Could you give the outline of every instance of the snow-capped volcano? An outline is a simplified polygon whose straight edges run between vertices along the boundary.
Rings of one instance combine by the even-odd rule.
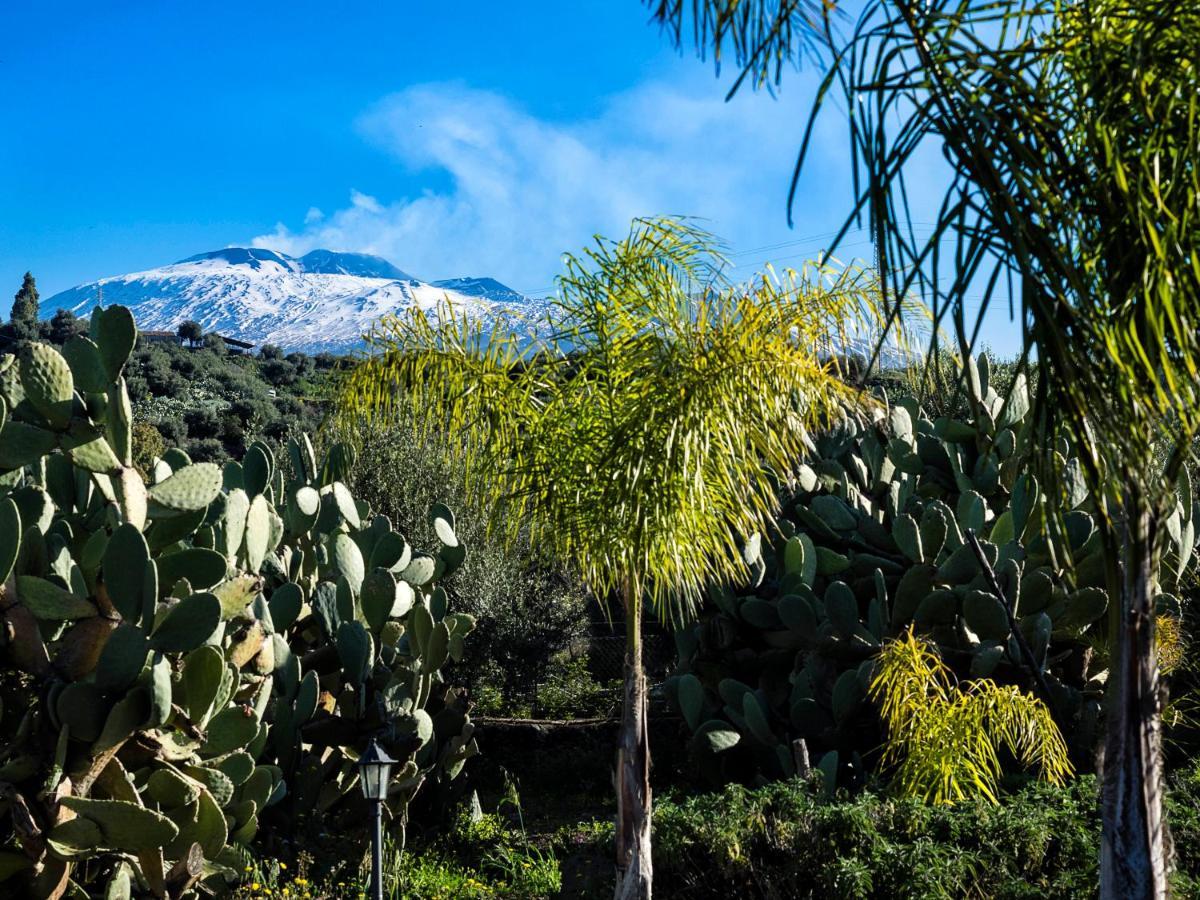
[[[260,345],[271,342],[288,350],[345,352],[363,346],[363,337],[383,315],[417,306],[431,311],[444,299],[486,321],[523,319],[533,325],[545,309],[546,301],[530,299],[490,278],[461,278],[428,283],[408,274],[379,256],[316,250],[297,258],[263,248],[229,248],[192,256],[175,264],[80,285],[43,300],[39,313],[46,318],[62,307],[84,317],[100,302],[128,306],[142,330],[170,330],[192,318],[206,330]]]

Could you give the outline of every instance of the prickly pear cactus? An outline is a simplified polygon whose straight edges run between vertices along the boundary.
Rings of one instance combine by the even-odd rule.
[[[345,802],[353,784],[353,759],[369,737],[378,735],[403,763],[392,806],[400,816],[423,781],[452,779],[475,749],[465,703],[442,683],[441,666],[461,656],[473,620],[450,612],[436,581],[464,560],[449,509],[433,510],[442,545],[436,554],[417,553],[380,518],[372,518],[335,477],[353,460],[337,447],[319,470],[308,438],[291,440],[285,465],[264,444],[252,444],[243,462],[221,469],[171,449],[155,464],[149,485],[131,464],[131,408],[121,372],[137,338],[133,318],[120,306],[95,310],[88,337],[75,337],[60,351],[38,343],[0,362],[0,892],[50,897],[81,895],[184,897],[212,889],[243,871],[249,844],[287,799],[326,809]]]
[[[434,553],[416,552],[383,516],[371,516],[336,476],[344,472],[349,449],[337,444],[319,468],[306,441],[289,443],[290,477],[275,476],[276,486],[289,501],[281,524],[282,548],[263,560],[267,615],[276,634],[273,660],[276,688],[269,715],[273,727],[267,751],[283,770],[298,773],[284,812],[291,822],[301,821],[317,830],[361,825],[364,813],[355,764],[358,754],[374,736],[397,761],[388,808],[399,828],[407,821],[409,802],[425,784],[444,791],[477,749],[464,695],[446,685],[441,672],[448,662],[461,660],[475,618],[450,610],[447,592],[437,583],[463,564],[465,549],[456,536],[454,513],[438,503],[429,513],[440,544]],[[250,480],[250,455],[239,471],[230,468],[226,480]]]
[[[752,780],[788,776],[807,761],[823,773],[827,785],[860,783],[882,741],[877,715],[865,699],[879,645],[911,624],[935,642],[960,678],[988,677],[1044,693],[1079,761],[1087,762],[1097,736],[1106,663],[1099,653],[1108,609],[1103,557],[1092,504],[1068,445],[1055,449],[1064,489],[1050,497],[1026,471],[1028,396],[1020,375],[1007,404],[989,385],[987,360],[969,361],[967,379],[972,419],[928,419],[914,401],[900,401],[869,426],[848,418],[817,441],[817,459],[805,469],[773,542],[753,539],[745,552],[755,582],[748,588],[715,587],[702,621],[677,632],[681,667],[667,687],[691,733],[696,762],[715,779]],[[1159,583],[1175,586],[1192,564],[1195,517],[1190,487],[1185,478],[1168,530],[1173,543]],[[993,585],[969,542],[973,533],[998,585]],[[1159,603],[1168,607],[1178,601],[1164,594]]]

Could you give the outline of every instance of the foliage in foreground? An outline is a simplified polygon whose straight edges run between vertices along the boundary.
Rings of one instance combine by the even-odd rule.
[[[662,887],[658,896],[694,900],[735,896],[753,898],[992,898],[1095,897],[1097,889],[1100,826],[1096,780],[1088,775],[1061,787],[1036,782],[1007,795],[999,806],[980,799],[948,807],[929,806],[917,800],[893,799],[867,792],[848,799],[824,800],[802,781],[776,782],[753,791],[733,785],[718,793],[660,802],[655,812],[656,872]],[[1178,896],[1194,896],[1200,872],[1200,771],[1179,778],[1168,798],[1178,857],[1173,883]]]
[[[1096,779],[1088,775],[1059,787],[1040,782],[1014,786],[998,806],[979,799],[944,808],[869,792],[831,798],[813,784],[794,779],[751,789],[731,785],[716,793],[661,796],[654,806],[655,895],[668,900],[726,900],[730,897],[770,900],[813,898],[872,900],[987,897],[999,900],[1036,900],[1045,897],[1087,898],[1096,896],[1099,825]],[[527,836],[519,818],[502,809],[473,820],[463,815],[453,829],[427,844],[410,848],[403,863],[389,858],[388,883],[397,898],[608,898],[612,882],[599,862],[611,854],[613,823],[590,820],[560,826],[553,834]],[[1174,777],[1167,799],[1177,857],[1172,883],[1178,897],[1196,896],[1200,880],[1200,768]],[[304,892],[297,889],[297,860],[284,870],[269,862],[246,873],[237,897],[250,898],[291,886],[293,896],[356,898],[365,885],[356,863],[316,874],[317,867],[300,859]]]
[[[911,626],[901,637],[886,643],[877,659],[869,694],[878,705],[889,734],[883,762],[896,766],[893,785],[901,794],[937,804],[951,804],[979,794],[996,803],[1002,770],[1001,753],[1006,752],[1027,768],[1036,766],[1043,779],[1060,786],[1073,771],[1061,733],[1043,702],[1013,686],[1000,687],[990,679],[977,679],[960,686],[954,682],[950,671],[929,642],[914,637]]]
[[[426,781],[446,783],[476,750],[465,701],[444,686],[441,671],[449,658],[461,658],[472,617],[447,611],[447,594],[434,583],[466,558],[449,510],[441,505],[430,511],[440,546],[436,554],[414,552],[402,535],[354,499],[342,481],[350,458],[340,444],[319,465],[307,438],[290,441],[286,467],[263,444],[253,444],[241,464],[193,463],[183,451],[171,448],[155,464],[149,485],[132,465],[132,415],[123,370],[137,337],[130,311],[112,306],[92,313],[90,338],[74,337],[61,354],[48,344],[29,343],[18,358],[0,357],[0,700],[0,780],[6,783],[0,828],[0,882],[19,883],[33,895],[57,898],[69,891],[182,898],[237,876],[255,836],[289,838],[302,826],[355,829],[363,820],[354,759],[373,735],[400,761],[387,810],[404,825],[411,799]]]

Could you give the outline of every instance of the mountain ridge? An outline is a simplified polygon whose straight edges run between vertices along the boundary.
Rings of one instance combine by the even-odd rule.
[[[191,318],[205,329],[257,344],[272,343],[288,350],[349,352],[364,347],[363,337],[383,315],[418,307],[431,312],[444,300],[486,322],[521,328],[539,318],[548,301],[529,298],[489,277],[467,277],[425,282],[381,257],[368,254],[317,249],[298,257],[260,247],[229,247],[198,254],[158,268],[99,279],[58,293],[40,303],[39,314],[45,319],[61,308],[85,316],[99,303],[128,305],[143,330],[168,330]]]

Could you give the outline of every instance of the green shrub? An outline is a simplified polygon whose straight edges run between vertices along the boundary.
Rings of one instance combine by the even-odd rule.
[[[719,793],[661,802],[655,810],[655,881],[672,887],[667,896],[687,898],[763,897],[912,898],[982,896],[999,898],[1084,897],[1096,893],[1099,825],[1094,780],[1085,777],[1062,789],[1031,785],[999,805],[966,803],[952,809],[928,807],[916,801],[889,799],[866,792],[850,800],[820,800],[808,784],[797,781],[778,782],[753,791],[733,785]]]
[[[1100,822],[1096,779],[1087,775],[1061,788],[1033,782],[1005,797],[1000,805],[974,801],[947,808],[865,792],[851,798],[828,799],[811,785],[799,780],[776,782],[754,790],[732,785],[717,793],[659,800],[654,813],[654,855],[656,896],[694,900],[705,898],[942,898],[979,897],[1000,898],[1089,897],[1097,895]],[[1176,848],[1175,895],[1196,896],[1200,862],[1200,767],[1174,778],[1169,794],[1168,817]]]

